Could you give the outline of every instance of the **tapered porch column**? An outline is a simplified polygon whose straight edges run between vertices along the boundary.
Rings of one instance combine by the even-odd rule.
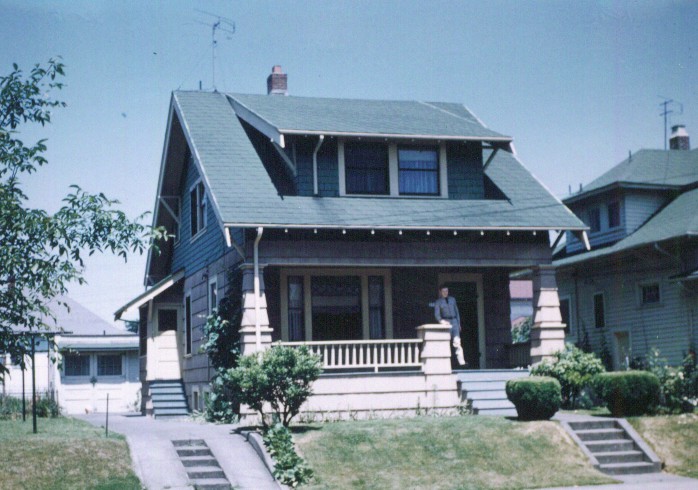
[[[243,308],[240,332],[241,354],[246,355],[268,349],[271,345],[271,340],[272,328],[270,328],[267,307],[263,275],[263,266],[259,266],[259,296],[255,299],[254,282],[254,268],[252,264],[246,264],[241,267],[243,270],[242,293],[243,297]],[[260,337],[260,347],[257,346],[257,324],[259,324]]]
[[[554,267],[550,265],[542,265],[533,269],[533,293],[534,321],[530,332],[531,348],[531,363],[536,364],[547,358],[551,357],[553,353],[564,349],[566,325],[562,323],[559,300]]]

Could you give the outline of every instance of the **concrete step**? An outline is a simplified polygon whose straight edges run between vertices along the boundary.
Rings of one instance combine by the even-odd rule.
[[[584,442],[584,443],[589,450],[593,453],[613,452],[622,451],[629,451],[634,450],[634,445],[633,441],[626,439],[618,439],[614,440],[588,441]]]
[[[484,409],[515,409],[514,405],[507,399],[498,399],[472,400],[472,407],[479,410]]]
[[[615,475],[626,474],[655,473],[660,471],[652,463],[646,462],[632,462],[630,463],[620,463],[602,464],[599,468],[602,472]]]
[[[182,440],[171,440],[172,444],[176,447],[191,446],[201,446],[208,447],[203,439],[184,439]]]
[[[501,390],[477,390],[475,391],[469,391],[461,393],[461,397],[464,401],[466,399],[475,400],[498,399],[506,398],[506,393]]]
[[[186,470],[187,474],[190,479],[195,479],[199,480],[204,479],[226,479],[225,474],[220,467],[204,466],[199,466],[195,467],[187,467]]]
[[[160,416],[177,415],[188,415],[188,410],[184,407],[164,407],[162,408],[155,406],[153,408],[153,413],[156,417]]]
[[[153,402],[153,406],[154,410],[173,409],[183,409],[186,413],[187,407],[187,403],[183,399],[178,401],[163,401]]]
[[[181,447],[176,449],[177,453],[181,458],[185,457],[200,456],[208,456],[209,458],[213,457],[213,456],[209,448],[205,447],[198,447],[193,446],[189,447]]]
[[[458,385],[460,392],[485,391],[498,391],[505,392],[506,381],[499,381],[495,380],[493,381],[477,381],[459,382]]]
[[[473,409],[477,415],[501,416],[506,417],[517,417],[517,413],[515,408],[510,409],[502,408],[495,408],[491,409]]]
[[[620,451],[606,452],[594,453],[594,455],[600,464],[622,463],[643,462],[644,460],[644,455],[641,451],[633,450],[628,451]]]
[[[185,468],[194,467],[204,467],[202,466],[220,467],[220,466],[216,459],[212,456],[191,456],[189,457],[180,457],[181,462]]]
[[[461,382],[488,381],[501,381],[505,382],[510,379],[528,377],[530,373],[526,370],[471,370],[465,371],[456,372],[457,379]]]
[[[613,428],[602,428],[600,429],[574,430],[579,438],[583,441],[611,440],[618,439],[625,439],[625,432],[623,429]]]
[[[150,387],[150,392],[151,396],[154,395],[181,394],[182,396],[184,393],[182,386],[164,386],[162,387]]]
[[[195,479],[191,481],[192,485],[198,490],[230,490],[233,488],[226,478],[221,478],[219,479]]]
[[[569,422],[570,427],[575,431],[582,430],[602,429],[607,428],[616,428],[618,427],[617,423],[613,420],[607,420],[599,419],[601,420],[585,421],[573,421]]]

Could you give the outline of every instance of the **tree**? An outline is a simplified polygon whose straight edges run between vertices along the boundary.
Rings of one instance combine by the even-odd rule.
[[[64,102],[52,98],[52,94],[63,88],[64,66],[60,60],[50,59],[46,65],[37,64],[26,74],[14,63],[12,73],[0,77],[0,352],[8,353],[15,359],[21,359],[28,351],[27,342],[12,331],[17,327],[36,332],[48,328],[47,319],[56,319],[48,306],[49,301],[66,293],[71,283],[84,284],[84,256],[99,252],[111,252],[126,259],[129,252],[142,253],[157,240],[168,237],[161,228],[153,229],[141,223],[144,214],[132,221],[115,206],[120,203],[101,194],[91,194],[74,185],[63,200],[63,206],[54,214],[27,206],[28,197],[22,189],[22,178],[32,174],[45,164],[46,139],[27,146],[20,138],[22,128],[38,124],[43,126],[51,122],[51,110],[65,106]],[[0,356],[0,379],[8,372]]]

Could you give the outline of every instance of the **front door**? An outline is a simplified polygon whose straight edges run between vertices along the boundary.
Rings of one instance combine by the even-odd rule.
[[[449,295],[456,299],[461,321],[461,339],[466,365],[462,367],[469,369],[480,369],[480,364],[478,306],[478,292],[477,283],[473,281],[455,281],[444,283],[449,289]]]
[[[154,379],[181,379],[180,359],[179,324],[180,313],[179,308],[173,307],[161,307],[157,309],[154,342],[154,346],[157,353],[156,375]]]

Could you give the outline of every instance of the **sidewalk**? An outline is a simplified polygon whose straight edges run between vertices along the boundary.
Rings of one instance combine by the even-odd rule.
[[[538,490],[567,490],[571,489],[582,490],[682,490],[694,490],[698,488],[698,480],[665,473],[651,473],[642,475],[611,475],[611,478],[620,479],[622,483],[602,485],[563,487],[544,488]]]
[[[238,489],[263,490],[276,490],[280,488],[254,450],[243,436],[232,432],[237,426],[193,422],[188,420],[159,420],[135,414],[110,414],[108,430],[125,435],[130,448],[134,471],[149,490],[169,489],[176,490],[193,488],[171,440],[203,439],[219,463],[231,485]],[[106,414],[88,414],[75,417],[100,427],[104,426]]]

